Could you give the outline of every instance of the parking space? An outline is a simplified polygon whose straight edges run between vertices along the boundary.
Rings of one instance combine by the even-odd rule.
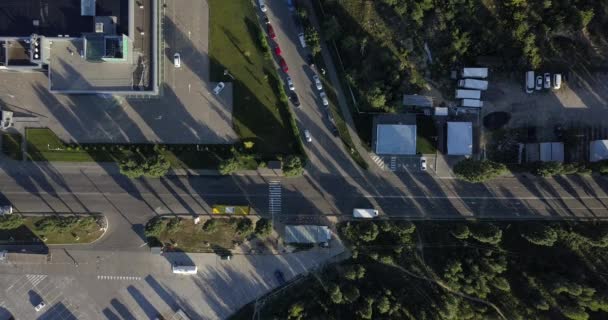
[[[373,155],[372,160],[377,163],[379,167],[385,170],[389,170],[395,172],[401,172],[418,173],[427,171],[434,172],[435,170],[435,155],[426,155],[422,156],[418,155],[407,156],[389,155]],[[422,158],[424,158],[426,165],[426,170],[422,166]]]

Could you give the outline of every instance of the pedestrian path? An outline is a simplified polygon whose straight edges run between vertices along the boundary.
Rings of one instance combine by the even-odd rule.
[[[282,210],[282,189],[281,185],[279,181],[269,181],[269,211],[272,215],[276,214],[280,214]]]

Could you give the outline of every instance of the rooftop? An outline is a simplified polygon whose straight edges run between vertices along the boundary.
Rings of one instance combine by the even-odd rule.
[[[331,237],[331,232],[327,226],[307,225],[285,225],[285,234],[284,238],[286,243],[320,243],[329,241]]]
[[[472,122],[447,122],[447,155],[472,155],[472,146],[473,142],[472,135]]]
[[[593,162],[604,160],[608,159],[608,140],[596,140],[590,142],[590,161]]]
[[[376,128],[377,132],[376,149],[376,154],[403,155],[411,155],[416,154],[416,125],[394,124],[379,124]]]

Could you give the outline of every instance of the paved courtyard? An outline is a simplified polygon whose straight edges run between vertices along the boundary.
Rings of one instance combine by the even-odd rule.
[[[211,94],[215,83],[208,83],[209,61],[207,54],[208,44],[208,9],[206,1],[190,0],[168,2],[167,7],[161,9],[163,13],[163,42],[160,68],[163,81],[161,85],[162,94],[161,98],[137,99],[116,98],[91,95],[58,95],[48,92],[49,82],[47,76],[41,73],[26,73],[0,72],[0,106],[14,112],[16,117],[24,117],[16,124],[21,127],[49,127],[61,138],[67,141],[85,142],[134,143],[144,142],[175,143],[232,143],[238,138],[232,127],[232,88],[229,84],[219,97]],[[173,55],[176,51],[181,54],[182,68],[174,68]]]

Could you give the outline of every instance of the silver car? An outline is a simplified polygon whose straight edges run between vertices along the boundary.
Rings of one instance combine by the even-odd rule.
[[[323,106],[328,107],[329,105],[328,99],[326,94],[323,90],[322,92],[321,90],[320,95]]]
[[[322,82],[320,80],[319,76],[316,74],[314,74],[313,77],[314,83],[315,81],[315,85],[317,89],[317,90],[322,91],[323,89]]]

